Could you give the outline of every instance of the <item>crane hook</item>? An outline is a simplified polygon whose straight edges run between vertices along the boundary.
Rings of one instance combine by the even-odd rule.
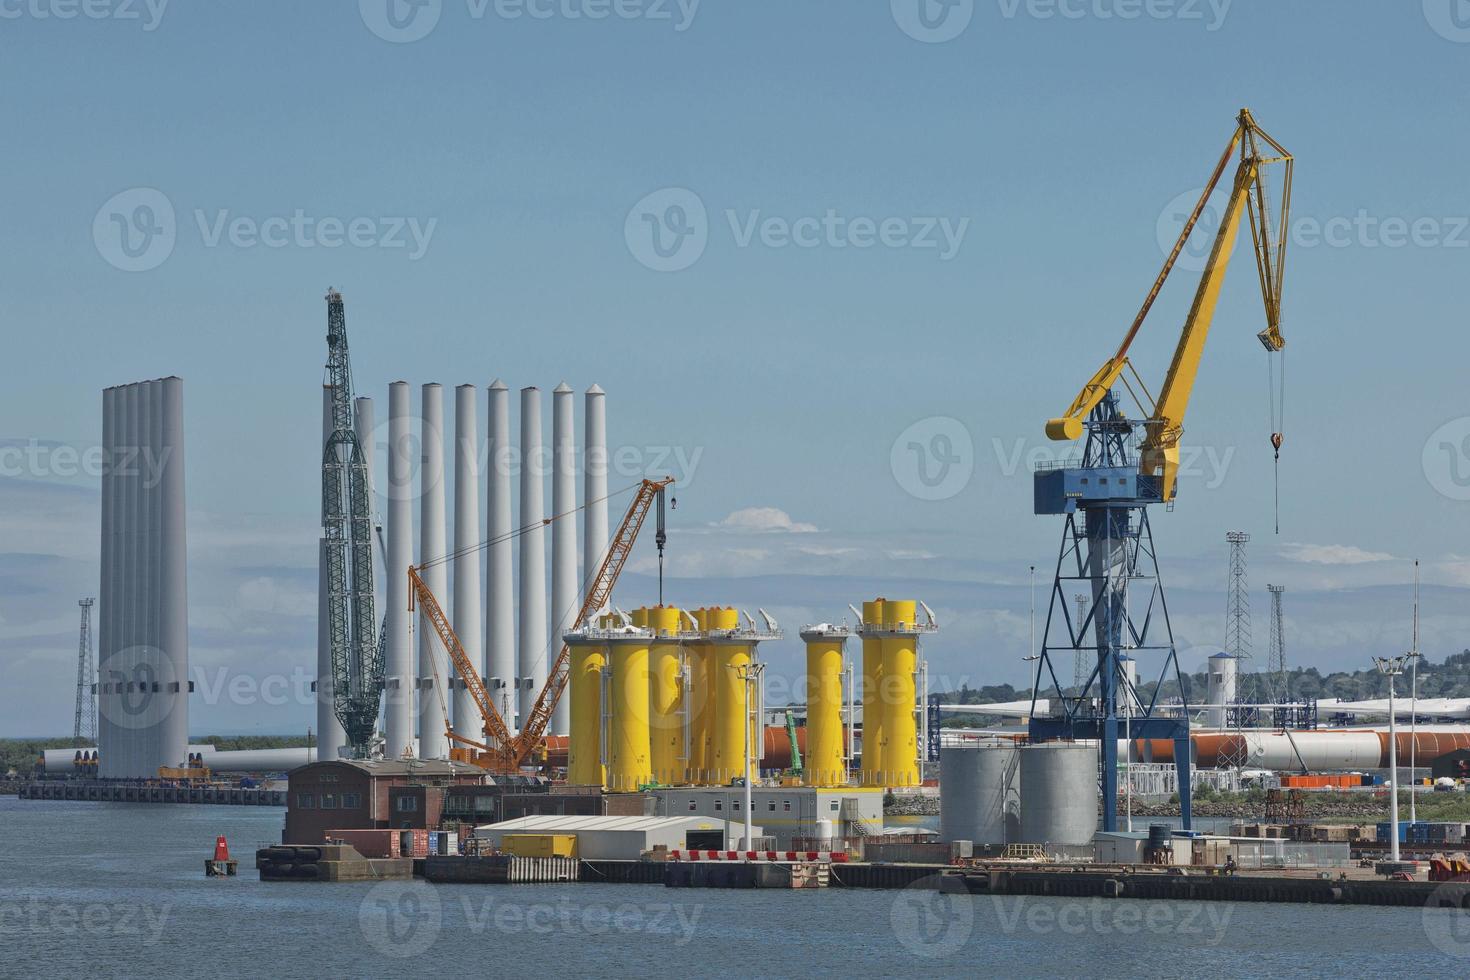
[[[1284,440],[1283,434],[1279,432],[1273,432],[1270,438],[1271,443],[1275,451],[1276,458],[1279,459],[1280,449]]]

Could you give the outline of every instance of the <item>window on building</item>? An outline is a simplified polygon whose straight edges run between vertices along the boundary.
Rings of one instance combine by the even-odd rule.
[[[690,799],[688,805],[688,810],[694,813],[697,809],[697,801],[694,799]]]
[[[343,809],[357,809],[361,807],[361,795],[357,793],[343,793],[341,799],[341,804]]]
[[[776,802],[773,798],[772,800],[768,801],[768,810],[773,813],[776,809]]]
[[[297,800],[297,807],[300,809],[311,809],[315,808],[315,798],[313,794],[309,793],[298,793]]]
[[[337,809],[337,797],[333,794],[322,794],[320,804],[320,809]]]
[[[495,798],[487,795],[479,795],[474,798],[474,807],[476,812],[481,813],[495,813]]]
[[[418,811],[418,798],[411,796],[401,796],[397,798],[397,811],[406,813]]]
[[[733,810],[736,812],[740,812],[742,808],[741,802],[737,800],[733,804]]]
[[[714,802],[714,810],[719,811],[723,811],[723,801],[717,798]]]
[[[783,810],[786,812],[790,812],[792,809],[792,804],[790,800],[783,800]]]
[[[839,801],[833,799],[829,804],[829,809],[832,811],[838,811],[840,808]]]

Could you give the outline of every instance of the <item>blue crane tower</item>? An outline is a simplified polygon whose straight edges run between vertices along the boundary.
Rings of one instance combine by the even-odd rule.
[[[1104,831],[1117,830],[1118,739],[1129,745],[1172,743],[1184,827],[1191,825],[1188,691],[1181,676],[1149,518],[1151,505],[1174,503],[1184,420],[1224,277],[1243,218],[1249,218],[1267,325],[1257,336],[1267,351],[1273,387],[1277,380],[1275,359],[1286,345],[1279,324],[1293,157],[1258,126],[1248,108],[1240,110],[1234,132],[1120,347],[1090,378],[1064,414],[1046,423],[1048,437],[1062,442],[1085,438],[1080,459],[1040,466],[1034,476],[1034,513],[1065,517],[1038,668],[1036,689],[1045,671],[1059,695],[1057,704],[1039,715],[1035,688],[1029,726],[1030,740],[1082,739],[1099,741]],[[1238,162],[1216,233],[1166,377],[1154,397],[1128,358],[1128,350],[1238,149]],[[1081,655],[1094,665],[1077,696],[1064,698],[1055,658],[1069,671]],[[1146,656],[1159,662],[1159,675],[1147,695],[1130,668]],[[1277,391],[1272,391],[1272,443],[1278,461],[1283,438]],[[1089,608],[1073,617],[1068,592],[1080,586],[1091,599]],[[1126,390],[1140,409],[1134,419],[1124,415],[1119,396]],[[1177,702],[1161,700],[1171,674],[1179,695]],[[1267,170],[1281,173],[1279,191],[1268,187]]]
[[[384,652],[375,631],[372,500],[367,468],[354,425],[353,392],[343,297],[331,288],[326,295],[328,309],[326,382],[331,392],[332,433],[325,444],[322,465],[322,517],[326,546],[329,632],[334,689],[334,711],[341,723],[350,752],[360,759],[370,754],[377,723],[384,675]]]

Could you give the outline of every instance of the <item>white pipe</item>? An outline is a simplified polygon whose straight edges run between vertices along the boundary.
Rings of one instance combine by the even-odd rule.
[[[421,567],[447,554],[444,473],[443,419],[444,401],[441,385],[429,382],[421,387],[420,547],[418,560]],[[423,758],[440,758],[448,755],[445,712],[451,700],[448,657],[428,620],[420,614],[418,622],[418,659],[417,663],[420,751]],[[421,569],[421,578],[441,606],[447,601],[448,565],[442,561]]]
[[[479,444],[477,421],[477,389],[466,383],[455,390],[455,506],[453,580],[453,623],[472,668],[478,670],[483,660],[482,596],[480,573],[479,493],[478,478]],[[484,726],[479,711],[463,679],[455,687],[453,715],[456,732],[478,739]]]
[[[139,616],[141,571],[139,560],[139,485],[137,459],[141,443],[140,434],[141,410],[139,385],[131,384],[124,388],[125,426],[121,447],[123,456],[121,482],[123,501],[122,571],[124,575],[122,605],[124,621],[115,675],[123,688],[118,700],[121,756],[116,777],[137,778],[146,776],[146,721],[138,711],[141,696],[130,688],[138,679],[139,650],[144,638]]]
[[[590,587],[592,579],[600,570],[609,541],[607,490],[608,457],[606,435],[605,392],[595,383],[586,391],[584,403],[584,533],[583,537],[584,557],[584,586]]]
[[[521,726],[525,726],[536,699],[546,680],[547,668],[547,630],[544,525],[544,483],[545,461],[543,452],[540,395],[539,388],[528,387],[521,390],[520,563],[520,590],[518,668],[518,682]]]
[[[159,483],[154,489],[162,525],[154,542],[159,551],[156,583],[162,598],[162,616],[158,628],[161,663],[160,677],[168,681],[163,691],[160,765],[175,765],[184,761],[187,753],[189,708],[188,703],[189,676],[186,513],[183,408],[183,381],[171,376],[157,385],[161,416],[156,427],[161,447],[154,475]]]
[[[410,425],[411,412],[409,386],[400,380],[389,386],[389,430],[387,494],[388,500],[385,582],[385,620],[388,633],[385,657],[384,722],[385,756],[396,759],[413,748],[413,707],[411,702],[412,662],[411,633],[409,620],[407,570],[413,554],[413,534],[411,504],[413,493],[413,467]]]
[[[102,479],[102,500],[101,529],[102,535],[97,656],[98,662],[98,749],[112,755],[119,749],[113,720],[116,709],[115,697],[111,692],[111,671],[113,655],[118,648],[121,606],[118,586],[122,580],[117,568],[121,553],[121,523],[117,449],[122,425],[120,388],[112,387],[103,391],[103,438],[105,467]],[[111,766],[102,769],[99,763],[100,775],[110,775]]]
[[[559,519],[552,524],[552,610],[555,617],[550,656],[559,656],[563,635],[573,627],[582,599],[578,570],[576,519],[572,514],[576,507],[576,460],[574,391],[569,385],[562,383],[553,391],[553,479],[552,514]],[[549,730],[553,734],[564,735],[569,732],[570,698],[563,695],[555,709]]]
[[[487,558],[485,645],[484,671],[489,695],[510,729],[515,731],[518,702],[514,689],[517,667],[515,640],[515,609],[513,601],[512,493],[511,486],[513,447],[510,437],[510,415],[508,387],[497,379],[488,388],[488,484],[487,515],[489,544]]]

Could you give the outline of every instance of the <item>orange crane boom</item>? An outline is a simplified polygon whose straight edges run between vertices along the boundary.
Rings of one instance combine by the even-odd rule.
[[[462,748],[451,748],[451,759],[473,763],[497,773],[516,773],[541,743],[555,708],[569,680],[570,652],[559,636],[560,650],[547,679],[518,735],[513,736],[484,686],[477,666],[473,664],[436,598],[422,580],[417,567],[409,567],[411,613],[417,602],[438,636],[483,718],[483,743],[455,732],[451,721],[445,725],[449,740]],[[593,615],[607,606],[613,589],[654,501],[675,481],[671,477],[660,480],[643,480],[612,540],[598,572],[592,580],[572,628],[580,628]],[[548,525],[555,517],[542,521]]]

